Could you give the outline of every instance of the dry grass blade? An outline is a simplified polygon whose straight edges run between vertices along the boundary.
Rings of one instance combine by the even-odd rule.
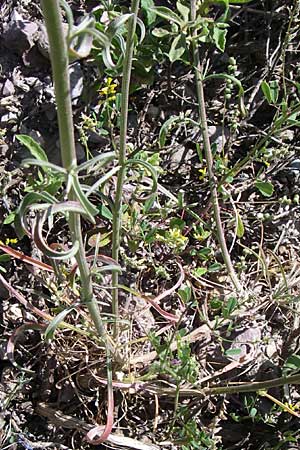
[[[49,265],[47,264],[30,257],[8,246],[0,244],[0,249],[7,254],[26,263],[34,266],[40,269],[45,270],[52,272],[54,272],[53,268]]]
[[[23,372],[25,372],[29,374],[34,374],[35,372],[29,369],[24,368],[19,365],[15,360],[14,355],[15,346],[18,339],[20,338],[24,331],[31,330],[38,330],[42,331],[46,329],[46,325],[36,323],[32,322],[27,322],[22,325],[16,329],[10,337],[8,341],[6,350],[7,352],[7,356],[10,362],[17,368]]]
[[[49,314],[43,311],[42,311],[34,306],[27,300],[26,300],[24,296],[11,286],[11,284],[6,281],[4,277],[0,274],[0,281],[6,289],[7,289],[11,296],[15,297],[17,300],[27,308],[37,315],[45,320],[50,321],[54,318]]]
[[[35,409],[38,414],[49,419],[49,421],[57,426],[69,429],[75,429],[84,432],[88,432],[92,429],[94,429],[92,425],[88,424],[85,422],[76,418],[62,413],[44,403],[39,403]],[[140,450],[157,450],[161,447],[151,444],[146,444],[138,441],[134,439],[115,434],[109,434],[107,438],[107,443],[117,446],[117,448],[123,447],[131,449]]]

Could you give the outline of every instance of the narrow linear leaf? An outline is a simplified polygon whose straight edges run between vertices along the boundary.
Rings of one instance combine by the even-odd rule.
[[[64,260],[69,259],[76,255],[79,249],[79,245],[78,241],[75,241],[74,245],[69,249],[67,251],[63,251],[59,252],[51,249],[47,244],[44,239],[42,235],[43,225],[47,215],[46,213],[42,214],[38,214],[33,228],[33,239],[38,249],[43,252],[46,256],[53,259]]]
[[[45,152],[42,148],[32,137],[25,135],[20,134],[22,135],[16,135],[16,137],[20,143],[24,145],[30,152],[34,158],[47,162],[48,158]]]
[[[98,211],[96,207],[90,202],[84,193],[80,185],[80,184],[76,175],[73,175],[70,177],[72,186],[77,196],[77,197],[85,211],[87,216],[92,223],[95,224],[95,221],[94,216],[96,215]]]
[[[157,191],[157,174],[153,166],[147,162],[142,160],[134,159],[130,159],[125,163],[126,167],[127,165],[129,166],[140,165],[147,169],[150,172],[152,180],[152,187],[147,198],[152,195]],[[146,200],[145,196],[143,200]]]
[[[49,324],[46,329],[44,335],[46,343],[52,339],[57,328],[59,327],[69,313],[70,314],[75,308],[73,307],[69,307],[71,308],[67,308],[62,311],[56,316],[54,318]]]
[[[102,167],[104,165],[108,162],[114,159],[115,155],[115,152],[108,152],[97,156],[79,165],[76,170],[78,173],[84,170],[90,169],[91,170],[93,166],[97,164],[99,166],[97,167]]]
[[[121,166],[117,166],[112,169],[104,175],[91,186],[86,193],[87,198],[91,193],[95,192],[102,184],[103,184],[114,175],[118,172]]]
[[[30,233],[28,225],[26,219],[26,214],[29,207],[37,202],[41,201],[46,202],[47,206],[49,206],[49,204],[53,204],[57,202],[57,200],[47,192],[39,193],[35,193],[33,192],[26,195],[21,202],[17,210],[14,223],[17,235],[21,239],[25,234],[29,235]]]
[[[22,164],[23,166],[30,165],[34,165],[42,167],[46,172],[46,169],[50,169],[55,172],[61,173],[65,175],[67,174],[67,170],[62,167],[40,159],[34,159],[28,158],[24,160],[23,159]]]
[[[274,80],[269,82],[269,83],[264,80],[261,84],[261,88],[265,97],[269,104],[276,104],[278,99],[279,93],[279,86],[278,81]]]

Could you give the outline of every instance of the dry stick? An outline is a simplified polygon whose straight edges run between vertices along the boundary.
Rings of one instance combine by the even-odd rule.
[[[57,107],[61,153],[63,165],[67,172],[71,175],[77,167],[77,160],[75,148],[74,129],[70,91],[69,68],[69,64],[68,51],[62,25],[62,17],[60,9],[59,0],[41,0],[42,7],[50,46],[50,54]],[[79,242],[79,249],[76,255],[76,260],[80,271],[81,287],[81,299],[86,304],[94,323],[99,336],[104,340],[106,348],[108,365],[107,364],[108,382],[108,412],[106,425],[100,437],[96,441],[90,440],[90,436],[94,437],[92,430],[87,437],[90,443],[97,444],[105,440],[111,431],[113,423],[113,390],[111,381],[112,377],[111,370],[111,356],[114,350],[113,346],[109,340],[104,324],[100,315],[99,307],[93,294],[91,275],[86,259],[85,251],[81,229],[81,219],[79,213],[69,212],[69,225],[73,243]],[[76,200],[76,195],[72,187],[68,195],[70,200]]]
[[[230,255],[228,251],[221,219],[217,188],[218,183],[213,170],[213,159],[210,142],[207,121],[204,92],[203,83],[203,75],[202,66],[199,55],[199,51],[196,39],[192,39],[192,43],[193,63],[195,71],[196,87],[198,102],[198,110],[200,121],[200,127],[202,132],[204,148],[211,194],[211,199],[213,207],[214,217],[217,232],[217,236],[226,268],[234,286],[238,292],[242,292],[242,288],[233,266]],[[196,19],[196,0],[191,0],[191,20],[193,23]],[[197,34],[196,29],[193,33],[192,37],[196,38]]]
[[[114,204],[113,219],[112,257],[118,264],[119,260],[120,245],[122,222],[122,204],[123,186],[126,174],[126,147],[127,135],[128,113],[129,94],[134,44],[134,38],[136,27],[137,17],[139,6],[139,0],[132,0],[131,10],[132,16],[129,20],[125,55],[123,67],[123,74],[121,92],[122,96],[121,101],[120,134],[119,155],[119,159],[118,163],[120,167],[117,178],[117,184]],[[114,318],[114,337],[117,342],[119,331],[119,289],[118,291],[119,275],[117,271],[112,274],[112,285],[114,288],[112,292],[112,311]]]

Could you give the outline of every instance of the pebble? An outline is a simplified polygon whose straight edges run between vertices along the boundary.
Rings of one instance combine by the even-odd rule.
[[[3,85],[1,95],[7,97],[5,96],[10,96],[14,94],[15,93],[15,89],[13,83],[8,79],[7,78]]]

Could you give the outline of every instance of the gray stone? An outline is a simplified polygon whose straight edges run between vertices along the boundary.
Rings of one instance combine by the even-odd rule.
[[[11,15],[10,21],[3,26],[4,32],[2,36],[5,47],[12,51],[17,53],[22,56],[33,46],[38,30],[38,25],[31,21],[25,19],[20,15],[16,9],[14,9]]]
[[[72,100],[76,100],[77,99],[81,96],[83,89],[83,75],[80,63],[78,62],[72,64],[69,69],[70,78],[71,92],[71,96]]]
[[[10,112],[1,116],[0,123],[3,125],[14,123],[16,123],[18,120],[18,115],[16,113]]]
[[[4,83],[2,90],[2,95],[5,96],[10,96],[14,94],[15,93],[15,89],[13,84],[8,78]]]
[[[228,129],[221,126],[215,126],[213,125],[208,127],[208,130],[211,144],[216,146],[216,150],[219,154],[221,152],[230,134],[230,132]]]

